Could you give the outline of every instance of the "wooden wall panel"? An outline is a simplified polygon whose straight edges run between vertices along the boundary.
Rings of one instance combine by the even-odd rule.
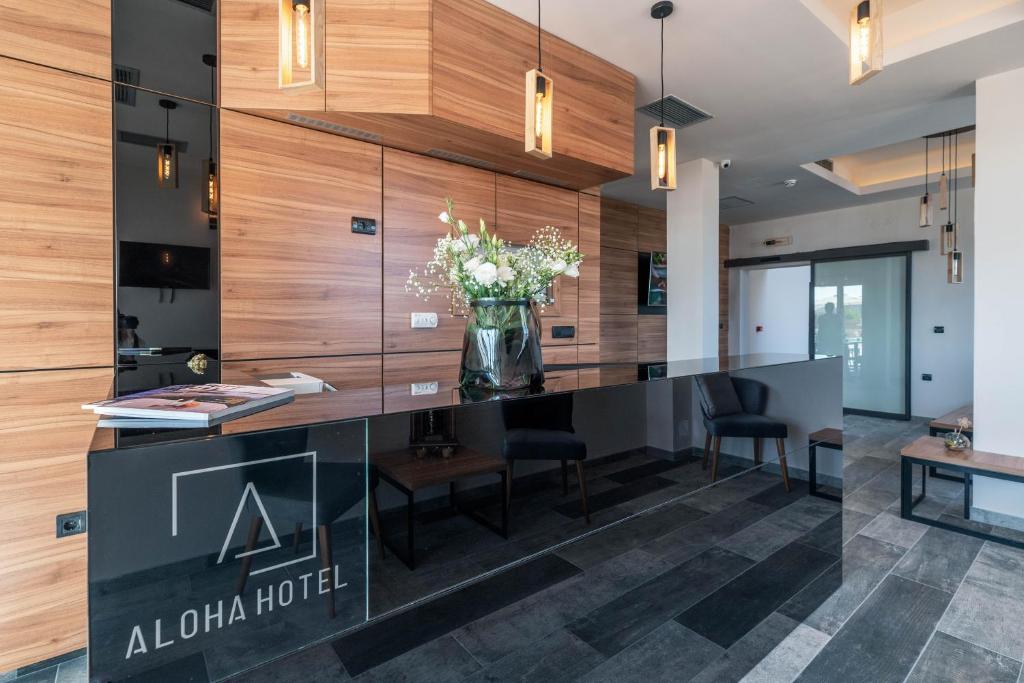
[[[461,362],[461,352],[457,351],[415,353],[385,354],[383,358],[384,395],[383,399],[385,412],[408,410],[420,410],[436,407],[450,406],[452,401],[452,392],[459,388],[459,373]],[[411,390],[411,385],[415,383],[437,383],[437,393],[413,396]]]
[[[219,58],[220,104],[224,107],[240,109],[270,109],[315,112],[323,112],[326,106],[324,89],[302,90],[278,88],[279,0],[230,0],[220,3],[220,48]],[[331,14],[328,7],[327,16]]]
[[[601,298],[600,284],[601,280],[601,207],[599,198],[582,192],[579,196],[579,250],[584,256],[584,261],[581,267],[578,283],[579,292],[577,344],[593,344],[599,341],[599,322]]]
[[[430,114],[431,21],[430,0],[390,0],[383,9],[379,0],[330,0],[326,27],[327,109],[351,112],[386,112],[410,114]]]
[[[664,210],[640,206],[638,210],[637,246],[638,252],[664,252],[667,248],[667,216]]]
[[[631,315],[601,315],[600,359],[602,363],[637,363],[637,333],[638,317],[635,313]]]
[[[638,362],[645,363],[666,361],[667,355],[667,315],[639,315],[637,328],[638,342],[637,346]]]
[[[637,278],[637,252],[601,247],[601,269],[600,308],[601,314],[636,315],[638,307]]]
[[[0,374],[0,442],[5,446],[0,453],[0,588],[4,606],[0,613],[0,672],[17,668],[84,647],[86,634],[86,537],[82,535],[55,539],[55,515],[86,509],[86,455],[97,419],[80,408],[81,404],[106,397],[112,384],[112,370],[103,368]]]
[[[551,346],[545,345],[542,350],[542,353],[545,366],[558,365],[575,365],[578,361],[577,346]]]
[[[466,321],[463,315],[451,315],[449,297],[443,292],[432,296],[426,302],[404,288],[411,268],[420,272],[431,257],[437,239],[447,233],[447,227],[438,220],[438,214],[445,209],[445,197],[456,200],[455,213],[475,230],[481,217],[491,226],[495,225],[495,174],[491,172],[385,148],[384,153],[384,318],[384,351],[461,350]],[[438,317],[438,327],[434,329],[411,329],[412,312],[435,312]]]
[[[638,209],[636,205],[616,200],[606,197],[601,197],[601,247],[610,247],[637,252]]]
[[[549,186],[522,179],[499,175],[497,179],[497,203],[496,228],[499,236],[506,241],[518,244],[526,244],[538,229],[548,226],[557,227],[564,238],[570,240],[575,244],[579,244],[579,201],[577,192]],[[578,279],[562,276],[556,280],[554,288],[555,303],[546,307],[542,313],[542,338],[545,345],[572,345],[577,343],[576,338],[554,339],[550,334],[550,326],[578,326]]]
[[[43,3],[24,0],[0,0],[0,55],[109,80],[111,76],[111,0],[49,0]]]
[[[0,57],[0,193],[0,289],[0,370],[14,370],[111,365],[113,358],[113,221],[112,204],[111,85],[90,79]]]
[[[221,183],[222,356],[225,360],[374,353],[381,352],[381,147],[224,110],[221,117]],[[378,227],[377,236],[351,233],[351,220],[353,216],[376,219]]]

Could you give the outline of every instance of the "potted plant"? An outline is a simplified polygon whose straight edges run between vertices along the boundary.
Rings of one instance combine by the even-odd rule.
[[[455,217],[452,199],[446,199],[447,209],[439,214],[439,219],[448,226],[448,233],[437,241],[432,258],[421,272],[411,271],[406,289],[425,299],[443,290],[449,293],[453,310],[467,306],[470,314],[464,337],[460,382],[463,387],[504,391],[539,386],[544,382],[538,308],[546,304],[549,287],[559,276],[578,277],[583,256],[571,242],[563,238],[557,228],[549,226],[539,229],[525,247],[509,244],[488,230],[484,220],[480,219],[478,233],[472,233],[464,221]]]

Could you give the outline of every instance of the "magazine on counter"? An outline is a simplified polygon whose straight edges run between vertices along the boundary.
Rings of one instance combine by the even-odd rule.
[[[167,421],[173,426],[180,421],[182,426],[197,427],[210,426],[291,401],[295,392],[289,388],[216,384],[197,385],[176,385],[127,395],[116,398],[82,405],[82,409],[93,410],[97,415],[144,420],[156,420]],[[116,421],[118,427],[127,426],[122,418]],[[115,426],[106,423],[99,426]]]

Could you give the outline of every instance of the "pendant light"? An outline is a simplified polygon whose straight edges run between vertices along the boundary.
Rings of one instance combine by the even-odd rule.
[[[157,176],[158,186],[162,189],[176,189],[178,185],[178,160],[176,146],[170,141],[169,132],[169,113],[177,107],[176,102],[166,99],[160,99],[159,104],[165,111],[165,141],[157,144]]]
[[[959,203],[958,186],[958,133],[954,139],[954,151],[951,156],[953,160],[954,190],[953,197],[953,215],[950,223],[953,227],[951,238],[952,240],[947,256],[947,279],[950,284],[962,284],[964,276],[964,255],[960,249],[959,238],[958,207]]]
[[[949,190],[949,180],[947,175],[945,186],[946,194],[947,221],[943,226],[941,237],[940,253],[947,256],[956,249],[958,241],[958,234],[959,227],[956,221],[955,212],[951,209],[955,194],[951,200]],[[954,158],[954,143],[951,135],[946,135],[947,151],[946,156],[950,171],[954,178],[958,177]]]
[[[672,1],[664,0],[654,4],[651,9],[651,17],[660,21],[660,77],[661,87],[660,108],[660,124],[650,129],[651,190],[676,190],[676,128],[665,127],[664,111],[664,19],[672,14],[674,7]]]
[[[928,182],[929,174],[929,140],[926,136],[925,174],[924,187],[924,193],[920,201],[919,218],[919,226],[923,228],[930,227],[932,224],[933,214]]]
[[[319,89],[323,87],[324,73],[323,45],[325,32],[324,21],[323,0],[279,0],[279,50],[278,65],[279,87],[283,89]]]
[[[525,112],[524,147],[526,152],[539,158],[548,159],[552,157],[552,121],[553,99],[553,81],[543,73],[542,59],[541,0],[537,2],[537,68],[527,71],[525,77]]]
[[[217,164],[214,158],[214,106],[210,106],[209,111],[209,157],[203,162],[202,173],[203,186],[202,191],[202,210],[213,218],[218,214],[219,204],[219,188]],[[211,101],[215,100],[216,55],[204,54],[202,62],[211,68]],[[215,222],[211,220],[211,227],[216,226]]]
[[[949,182],[947,172],[947,135],[944,134],[942,140],[943,148],[942,157],[942,173],[939,180],[939,209],[942,211],[947,211],[949,206]]]
[[[850,28],[850,58],[849,81],[851,85],[858,85],[883,69],[882,15],[882,0],[862,0],[854,5],[851,13]]]

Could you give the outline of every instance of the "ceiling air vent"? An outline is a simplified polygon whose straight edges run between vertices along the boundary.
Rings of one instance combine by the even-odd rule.
[[[213,13],[215,0],[178,0],[183,4],[197,8],[207,12]]]
[[[287,117],[289,121],[325,130],[337,134],[372,142],[380,142],[382,137],[378,134],[363,130],[333,123],[328,121],[304,116],[293,113],[289,113]]]
[[[497,169],[494,163],[469,156],[438,148],[431,148],[424,153],[429,156],[465,165],[469,165],[489,170]]]
[[[701,110],[673,95],[668,95],[662,100],[657,100],[641,107],[637,110],[654,118],[660,120],[662,109],[662,101],[664,101],[664,118],[667,123],[677,128],[684,128],[714,118],[711,114]]]
[[[113,68],[113,77],[115,82],[114,89],[115,103],[136,107],[136,92],[134,88],[125,86],[137,86],[140,81],[140,70],[136,68],[115,64]]]
[[[165,142],[165,138],[161,136],[155,136],[123,130],[118,130],[118,134],[117,138],[119,142],[147,147],[151,147],[155,149],[158,144]],[[188,147],[188,142],[184,140],[179,140],[171,139],[170,142],[174,144],[178,153],[182,154],[187,153]]]
[[[831,172],[835,171],[834,170],[834,163],[832,159],[825,159],[814,162],[819,166]]]
[[[736,196],[730,196],[726,197],[720,198],[719,205],[720,210],[736,209],[754,204],[752,201]]]

